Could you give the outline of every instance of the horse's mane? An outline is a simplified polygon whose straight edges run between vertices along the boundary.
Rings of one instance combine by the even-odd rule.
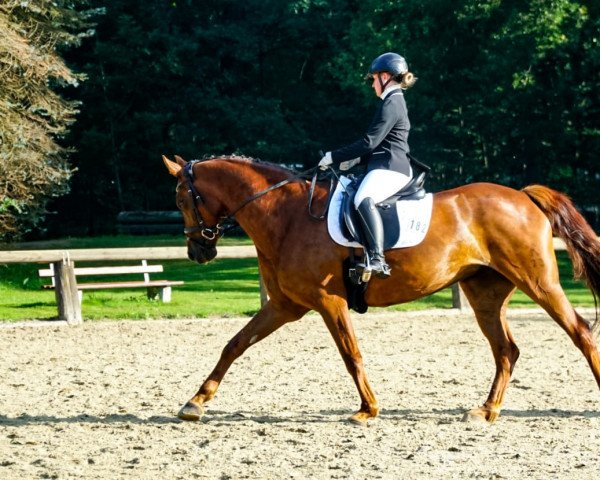
[[[232,154],[230,155],[205,155],[198,161],[219,160],[248,163],[263,166],[270,170],[274,170],[278,173],[283,173],[290,176],[295,176],[299,173],[299,171],[280,164],[262,160],[257,158],[249,157],[241,155]]]

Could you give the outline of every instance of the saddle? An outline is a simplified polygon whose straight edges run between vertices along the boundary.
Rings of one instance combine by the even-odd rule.
[[[384,227],[384,250],[390,248],[397,243],[400,233],[400,228],[397,218],[395,207],[396,203],[401,200],[418,200],[424,198],[426,194],[424,187],[425,180],[430,171],[430,167],[420,162],[413,157],[409,155],[410,162],[413,172],[413,178],[400,190],[382,202],[376,205],[381,216]],[[343,231],[346,237],[361,244],[365,244],[360,221],[354,205],[354,198],[363,177],[350,175],[351,182],[345,187],[340,212],[340,221]]]

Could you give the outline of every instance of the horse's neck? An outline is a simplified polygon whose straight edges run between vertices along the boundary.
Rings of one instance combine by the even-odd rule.
[[[285,171],[279,171],[273,166],[248,163],[250,164],[236,164],[220,175],[220,185],[228,185],[227,191],[223,190],[224,195],[227,199],[229,211],[233,212],[239,208],[239,211],[235,214],[236,220],[253,241],[258,249],[265,252],[272,249],[279,249],[278,244],[282,237],[285,220],[281,215],[273,216],[274,212],[281,213],[281,209],[289,208],[291,213],[295,208],[294,196],[289,194],[285,187],[276,189],[259,196],[257,195],[271,187],[291,176]]]
[[[219,185],[218,189],[224,191],[225,195],[224,199],[228,204],[231,211],[237,210],[243,204],[259,203],[267,195],[271,201],[270,192],[266,191],[271,187],[286,179],[293,181],[292,175],[288,172],[284,170],[268,164],[241,163],[235,162],[231,167],[218,173],[215,179],[215,185]],[[260,194],[264,192],[264,196]]]

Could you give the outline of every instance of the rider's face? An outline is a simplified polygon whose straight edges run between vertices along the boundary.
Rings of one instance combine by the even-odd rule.
[[[382,84],[386,85],[386,83],[391,77],[389,73],[385,72],[377,73],[372,75],[372,87],[378,97],[383,93]]]

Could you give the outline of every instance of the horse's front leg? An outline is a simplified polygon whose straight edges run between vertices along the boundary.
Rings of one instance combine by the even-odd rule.
[[[231,365],[250,346],[258,342],[286,323],[297,320],[306,313],[308,309],[291,304],[285,306],[277,305],[270,300],[261,309],[228,343],[225,347],[217,364],[194,397],[187,402],[178,413],[179,419],[198,421],[204,413],[204,404],[213,398],[224,376]]]
[[[366,425],[368,420],[377,416],[379,410],[375,396],[368,382],[361,355],[351,321],[346,301],[337,295],[326,298],[323,302],[323,307],[320,312],[339,350],[348,371],[356,384],[361,400],[360,409],[348,420],[361,425]]]

